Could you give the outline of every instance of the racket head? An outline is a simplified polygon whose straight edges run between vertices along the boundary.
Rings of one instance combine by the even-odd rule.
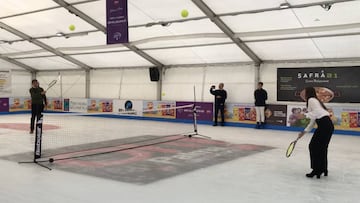
[[[50,82],[49,86],[52,86],[56,84],[57,82],[57,80],[52,80],[54,81]]]
[[[46,90],[48,90],[57,83],[58,80],[54,80],[50,82]]]
[[[297,140],[296,140],[292,142],[291,142],[286,151],[286,157],[290,157],[290,156],[292,153],[295,147]]]

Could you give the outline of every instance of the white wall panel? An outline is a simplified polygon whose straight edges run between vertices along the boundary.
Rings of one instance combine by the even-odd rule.
[[[152,100],[156,100],[157,98],[157,82],[151,82],[150,79],[149,73],[149,69],[125,69],[123,75],[124,73],[122,82],[120,98],[123,99]]]
[[[163,82],[163,87],[162,92],[163,96],[163,100],[194,101],[194,87],[195,85],[196,99],[198,101],[202,101],[203,82],[204,68],[171,68],[166,70]]]
[[[157,83],[150,81],[149,73],[148,69],[127,69],[123,70],[100,70],[92,71],[91,73],[90,98],[110,98],[131,99],[135,99],[156,100],[157,92]]]
[[[251,65],[244,65],[240,66],[215,67],[179,68],[173,68],[167,69],[163,77],[162,100],[179,100],[194,101],[194,85],[196,89],[196,101],[213,101],[213,96],[208,92],[211,85],[218,85],[218,83],[223,82],[228,93],[228,98],[227,102],[253,103],[253,92],[255,89],[255,67]],[[91,71],[91,77],[90,94],[91,98],[117,98],[124,99],[157,100],[157,82],[150,82],[149,69],[125,69],[123,70],[101,70]],[[277,83],[277,68],[318,67],[345,66],[358,66],[360,62],[355,62],[341,63],[281,63],[277,64],[273,63],[267,63],[262,65],[260,69],[260,81],[264,82],[264,89],[266,89],[269,97],[268,103],[276,103],[277,91],[276,87]],[[59,82],[47,92],[47,97],[61,97],[60,85],[62,84],[62,97],[85,98],[85,71],[67,71],[61,72],[63,82]],[[26,72],[12,71],[12,96],[29,96],[28,91],[31,85],[31,74]],[[48,84],[58,76],[58,72],[41,72],[36,75],[42,87],[46,88]]]
[[[107,70],[101,71],[95,70],[97,71],[91,71],[90,78],[90,97],[93,98],[118,98],[119,96],[119,91],[121,79],[121,74],[122,74],[120,70]]]
[[[255,66],[238,66],[236,67],[215,67],[193,68],[175,68],[167,70],[165,75],[165,79],[163,83],[163,93],[165,94],[162,99],[169,100],[183,100],[192,101],[194,98],[194,94],[193,87],[196,86],[196,97],[197,101],[213,101],[213,97],[209,92],[210,86],[214,84],[217,86],[222,81],[225,85],[224,89],[228,92],[228,98],[227,102],[236,102],[253,103],[253,97],[255,74]]]
[[[83,71],[62,71],[64,72],[60,72],[61,78],[53,87],[48,90],[46,95],[49,97],[77,98],[85,98],[85,72]],[[36,77],[40,84],[40,86],[46,89],[51,81],[58,79],[59,73],[57,72],[39,72]]]
[[[16,97],[30,96],[29,93],[29,89],[31,86],[31,73],[19,71],[12,71],[11,74],[11,79],[12,91],[11,96]]]
[[[206,76],[204,96],[204,100],[209,101],[213,101],[213,96],[208,93],[210,86],[214,84],[214,85],[218,86],[218,83],[223,82],[224,84],[224,89],[227,90],[228,96],[227,102],[231,102],[252,103],[253,101],[253,93],[255,85],[254,86],[255,76],[255,66],[246,65],[246,66],[223,67],[209,68],[206,71]]]

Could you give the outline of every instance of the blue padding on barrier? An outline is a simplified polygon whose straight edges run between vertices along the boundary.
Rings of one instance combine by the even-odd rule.
[[[1,115],[6,115],[21,114],[29,114],[32,112],[28,110],[26,111],[21,111],[7,112],[0,112]]]

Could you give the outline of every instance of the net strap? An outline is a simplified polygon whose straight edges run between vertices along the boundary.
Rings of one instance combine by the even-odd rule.
[[[79,155],[80,152],[59,154],[54,156],[53,161],[57,161],[73,159],[86,157],[102,155],[112,153],[124,151],[129,150],[146,147],[155,145],[167,143],[185,139],[189,139],[187,137],[183,136],[175,136],[175,138],[173,139],[167,139],[164,141],[140,145],[131,145],[128,147],[123,148],[119,147],[124,145],[115,146],[108,148],[102,148],[104,149],[100,151],[102,152],[98,152],[87,154],[81,154]],[[45,160],[41,159],[36,162],[47,162],[50,160]],[[86,152],[91,152],[95,150],[86,150],[88,151],[83,151]]]

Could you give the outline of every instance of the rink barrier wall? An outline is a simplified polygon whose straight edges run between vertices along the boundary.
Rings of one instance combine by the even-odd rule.
[[[101,117],[127,119],[146,120],[168,122],[193,123],[193,109],[188,109],[181,112],[175,108],[178,107],[194,103],[190,101],[153,101],[131,100],[103,99],[94,99],[72,98],[63,99],[57,98],[49,98],[47,112],[64,113],[74,112],[87,113],[100,113],[100,115],[93,115],[91,116]],[[267,117],[265,129],[278,130],[283,130],[297,132],[303,130],[306,125],[306,121],[303,117],[302,112],[299,113],[301,120],[296,121],[294,126],[289,125],[291,119],[294,124],[293,111],[303,111],[306,104],[268,104],[266,112]],[[335,121],[335,134],[360,136],[360,108],[353,105],[348,106],[345,104],[337,105],[327,104]],[[225,126],[251,128],[259,132],[261,131],[255,128],[255,118],[256,116],[253,104],[232,103],[226,103],[226,117]],[[1,108],[0,115],[19,114],[29,114],[31,105],[29,102],[30,98],[23,97],[21,98],[8,98],[2,101],[8,101],[7,108]],[[213,102],[196,102],[197,115],[197,123],[204,125],[212,125],[213,115]],[[174,108],[174,110],[161,111],[154,113],[141,113],[148,108],[161,109]],[[135,111],[139,112],[137,116],[131,115],[116,115],[120,112]],[[111,113],[115,114],[101,115],[101,113]],[[301,127],[297,126],[300,122]]]

